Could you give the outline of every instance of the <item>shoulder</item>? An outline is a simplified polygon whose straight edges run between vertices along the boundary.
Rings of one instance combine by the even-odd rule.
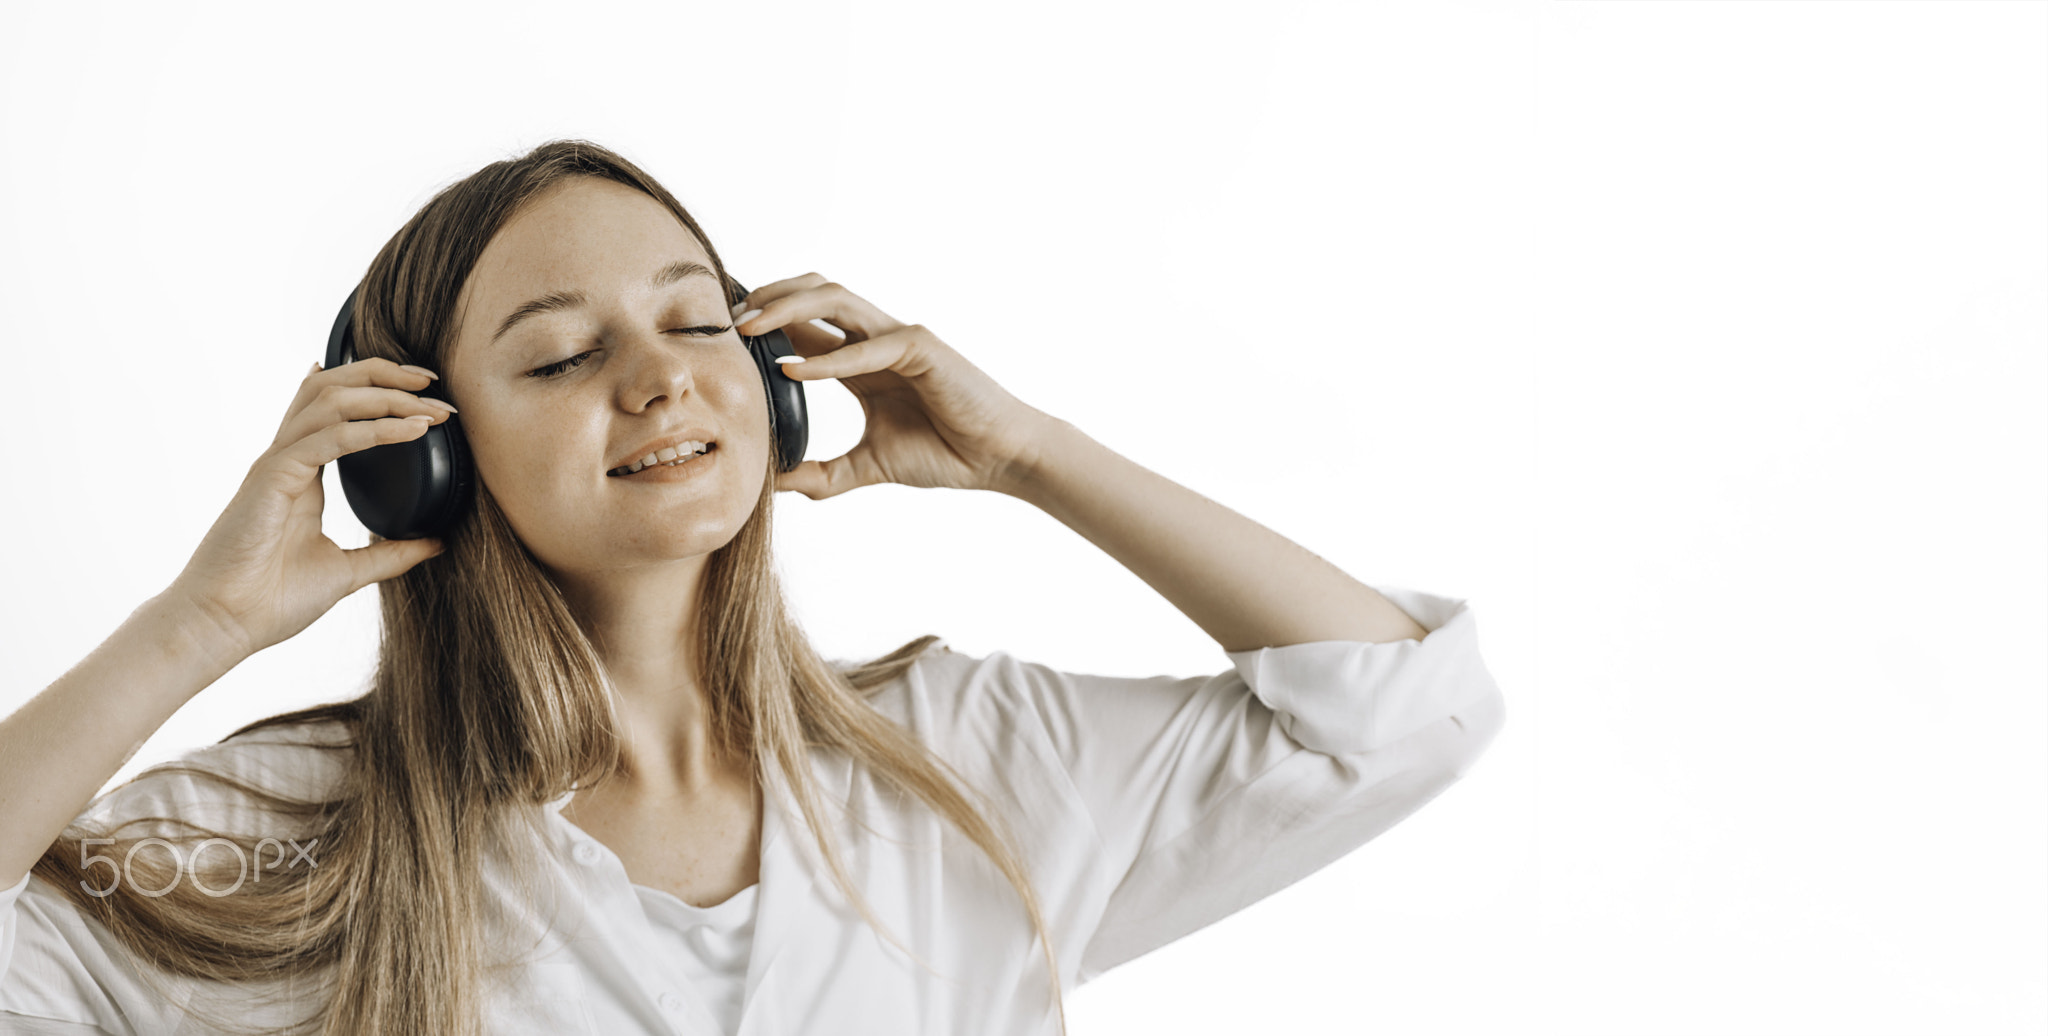
[[[151,829],[146,832],[132,828],[116,832],[124,838],[145,833],[165,834],[164,825],[172,821],[170,834],[184,833],[174,821],[243,833],[273,834],[264,828],[280,825],[292,810],[276,800],[313,804],[333,798],[346,776],[353,756],[353,735],[343,722],[326,720],[272,725],[232,735],[218,742],[194,748],[150,767],[95,799],[80,819],[106,831],[129,824]]]
[[[1001,651],[985,656],[957,651],[943,637],[935,640],[905,667],[900,675],[875,689],[871,697],[878,707],[890,713],[911,704],[924,708],[955,705],[960,695],[971,689],[979,689],[988,682],[987,668],[1005,656]]]
[[[877,689],[869,699],[878,710],[908,727],[936,749],[967,746],[979,751],[995,740],[1016,737],[1021,729],[1039,730],[1047,700],[1048,669],[998,649],[985,653],[957,650],[941,638],[923,652],[900,676]]]

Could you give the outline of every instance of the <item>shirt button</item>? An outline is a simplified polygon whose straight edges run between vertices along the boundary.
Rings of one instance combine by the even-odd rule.
[[[601,858],[602,854],[600,849],[594,842],[586,841],[580,841],[573,847],[573,856],[579,862],[586,865],[595,865]]]
[[[657,1000],[662,1009],[671,1013],[680,1013],[684,1007],[684,1000],[676,992],[663,992]]]

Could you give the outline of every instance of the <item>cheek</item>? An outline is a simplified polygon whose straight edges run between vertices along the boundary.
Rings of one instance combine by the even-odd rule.
[[[718,382],[721,390],[719,408],[731,424],[732,431],[742,437],[749,447],[765,455],[770,427],[770,418],[765,387],[762,383],[759,370],[749,358],[744,358],[744,365],[732,371]]]
[[[562,484],[579,481],[585,473],[574,470],[574,459],[582,453],[573,444],[604,441],[602,434],[584,426],[588,416],[575,411],[546,408],[529,409],[478,406],[491,418],[469,421],[464,427],[478,477],[509,512],[538,504],[537,497],[546,495]]]

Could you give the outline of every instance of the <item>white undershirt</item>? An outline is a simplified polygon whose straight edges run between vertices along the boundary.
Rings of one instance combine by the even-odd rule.
[[[728,1035],[737,1033],[744,996],[744,985],[754,937],[759,881],[721,903],[706,907],[694,907],[671,894],[637,884],[633,886],[656,935],[691,985],[700,992],[704,1004]]]

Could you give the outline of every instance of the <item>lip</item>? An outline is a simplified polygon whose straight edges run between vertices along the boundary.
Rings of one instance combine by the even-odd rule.
[[[614,470],[628,466],[652,453],[657,453],[662,449],[675,447],[686,441],[715,442],[712,431],[704,428],[694,427],[675,431],[644,444],[635,451],[618,460],[611,462],[604,470],[606,474]]]
[[[668,483],[692,482],[709,477],[708,469],[722,464],[723,449],[714,449],[696,456],[680,465],[671,466],[653,465],[631,475],[619,476],[607,476],[608,480],[613,480],[625,483],[635,482]]]

